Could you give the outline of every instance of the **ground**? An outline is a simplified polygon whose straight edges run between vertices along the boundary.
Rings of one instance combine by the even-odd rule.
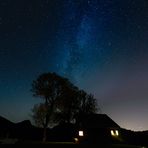
[[[99,145],[87,144],[89,145],[83,144],[76,144],[72,142],[44,142],[44,143],[41,141],[27,141],[23,140],[19,141],[21,140],[18,141],[17,139],[1,139],[0,142],[2,144],[18,144],[22,145],[27,144],[32,144],[45,145],[49,145],[51,146],[56,145],[56,147],[61,146],[59,147],[63,146],[61,147],[66,146],[68,146],[73,147],[71,146],[82,147],[87,147],[94,148],[92,147],[101,148],[105,147],[110,148],[147,148],[143,146],[128,145],[124,144],[107,144],[101,145],[97,144]]]

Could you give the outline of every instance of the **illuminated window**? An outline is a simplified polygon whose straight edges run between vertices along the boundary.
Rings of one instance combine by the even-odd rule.
[[[115,132],[116,136],[119,136],[119,133],[117,129]]]
[[[119,136],[119,131],[117,130],[111,130],[111,135],[114,136]]]
[[[111,135],[114,136],[115,136],[115,134],[113,130],[111,130]]]
[[[84,135],[83,131],[79,131],[79,136],[84,136]]]

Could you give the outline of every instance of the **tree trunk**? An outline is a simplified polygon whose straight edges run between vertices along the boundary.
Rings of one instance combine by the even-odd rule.
[[[43,142],[46,142],[47,138],[47,127],[44,127],[43,136]]]
[[[45,142],[47,139],[47,131],[49,120],[49,114],[47,113],[46,117],[46,121],[44,122],[46,122],[44,126],[43,138],[43,142]]]
[[[47,133],[48,119],[48,104],[47,99],[46,97],[45,104],[46,109],[47,113],[46,111],[46,115],[45,119],[46,117],[45,121],[43,133],[43,141],[44,143],[47,139]]]
[[[45,106],[46,105],[47,110],[45,122],[43,134],[43,142],[46,142],[47,138],[47,130],[49,122],[50,119],[53,111],[54,103],[53,101],[51,104],[49,109],[48,103],[46,98]]]

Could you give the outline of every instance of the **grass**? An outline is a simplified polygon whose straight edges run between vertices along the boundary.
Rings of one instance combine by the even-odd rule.
[[[76,144],[72,142],[49,142],[35,141],[18,141],[17,145],[18,144],[32,144],[51,145],[68,146],[68,144],[71,148],[71,146],[86,147],[94,148],[92,147],[97,148],[105,148],[103,147],[112,148],[147,148],[143,146],[128,145],[126,144]]]
[[[128,145],[126,144],[76,144],[73,142],[45,142],[39,141],[25,140],[9,139],[1,139],[0,142],[2,144],[21,144],[19,145],[26,144],[31,144],[46,145],[51,145],[68,146],[72,147],[70,146],[83,147],[98,148],[105,148],[103,147],[112,148],[147,148],[143,146]]]

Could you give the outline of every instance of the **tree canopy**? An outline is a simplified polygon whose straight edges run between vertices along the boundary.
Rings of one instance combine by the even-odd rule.
[[[44,126],[45,132],[51,120],[56,123],[60,122],[61,121],[68,122],[68,123],[76,121],[76,117],[80,114],[84,114],[95,113],[97,110],[97,102],[95,98],[91,94],[87,94],[84,90],[81,90],[70,82],[68,79],[60,76],[55,73],[45,73],[40,75],[37,79],[33,81],[31,91],[33,92],[33,96],[42,98],[45,101],[39,105],[35,105],[33,109],[33,115],[35,122],[42,125],[39,126]]]

